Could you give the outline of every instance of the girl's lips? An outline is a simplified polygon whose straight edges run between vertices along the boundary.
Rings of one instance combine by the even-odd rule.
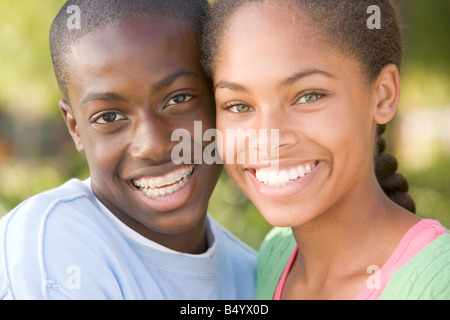
[[[281,169],[264,168],[256,169],[247,169],[245,172],[255,187],[256,191],[265,197],[272,199],[281,199],[287,197],[292,196],[301,191],[311,182],[324,165],[324,162],[319,160],[313,160],[292,167]]]
[[[270,186],[277,187],[286,185],[300,178],[302,178],[314,169],[319,162],[317,159],[313,161],[309,161],[284,169],[277,170],[279,169],[267,168],[255,169],[255,176],[258,181],[266,184]]]

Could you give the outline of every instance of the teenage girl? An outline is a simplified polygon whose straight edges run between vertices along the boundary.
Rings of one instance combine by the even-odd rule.
[[[261,248],[258,265],[258,282],[257,297],[263,299],[423,299],[450,298],[450,234],[438,221],[420,218],[414,214],[415,204],[407,192],[408,187],[405,179],[396,173],[397,163],[394,157],[384,152],[385,143],[382,137],[386,124],[394,117],[400,96],[400,69],[402,57],[402,46],[398,20],[394,7],[389,0],[218,0],[212,9],[203,37],[204,66],[213,79],[217,108],[217,126],[224,136],[224,146],[219,146],[223,159],[236,159],[250,150],[247,143],[239,144],[236,151],[227,149],[227,133],[232,129],[279,130],[279,139],[276,152],[260,146],[257,163],[226,162],[227,173],[256,206],[267,221],[277,227],[268,235]],[[369,28],[368,19],[373,19],[368,10],[370,6],[379,10],[380,28]]]

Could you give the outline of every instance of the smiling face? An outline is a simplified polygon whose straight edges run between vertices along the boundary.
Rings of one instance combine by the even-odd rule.
[[[85,153],[90,169],[93,190],[97,197],[120,219],[139,232],[158,242],[161,235],[188,232],[197,232],[196,227],[203,225],[209,198],[220,175],[221,167],[217,165],[175,165],[171,158],[171,151],[178,141],[171,141],[172,132],[181,128],[189,130],[194,145],[194,121],[202,121],[202,130],[215,127],[215,113],[211,88],[200,65],[195,33],[183,23],[169,18],[149,18],[139,17],[122,21],[93,32],[73,46],[69,61],[69,73],[68,90],[71,107],[62,101],[60,106],[78,150]]]
[[[238,164],[237,158],[249,144],[239,144],[233,163],[226,163],[227,172],[271,224],[279,226],[298,226],[310,221],[331,210],[346,210],[362,191],[376,183],[373,171],[373,151],[376,120],[381,120],[377,96],[379,92],[366,80],[358,61],[338,51],[304,20],[297,9],[273,5],[275,1],[244,6],[231,17],[219,45],[220,50],[214,65],[214,81],[217,109],[217,127],[224,135],[224,147],[221,151],[223,159],[230,159],[226,134],[227,129],[279,130],[279,142],[277,155],[261,152],[258,164]],[[276,163],[277,169],[269,168],[266,159]],[[383,121],[391,120],[386,116]]]

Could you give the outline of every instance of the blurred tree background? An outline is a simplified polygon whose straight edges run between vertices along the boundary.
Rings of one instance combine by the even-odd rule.
[[[59,91],[53,73],[48,45],[49,30],[52,20],[65,0],[0,0],[0,217],[29,197],[39,192],[58,186],[72,177],[87,178],[89,173],[83,157],[77,153],[65,127],[58,108]],[[390,151],[396,155],[399,161],[399,171],[406,176],[410,184],[410,191],[416,202],[419,216],[430,218],[438,218],[448,229],[450,225],[450,31],[450,0],[397,0],[403,17],[406,55],[402,75],[402,99],[396,119],[390,125],[387,135]],[[257,250],[270,226],[224,172],[215,190],[210,205],[211,214],[236,235]]]

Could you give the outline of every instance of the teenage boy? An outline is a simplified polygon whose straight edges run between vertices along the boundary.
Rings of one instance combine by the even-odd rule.
[[[174,165],[170,153],[178,142],[171,139],[173,130],[183,128],[191,132],[192,146],[205,143],[194,141],[194,121],[202,121],[202,130],[215,127],[214,103],[210,84],[200,65],[197,34],[207,2],[203,0],[150,0],[134,1],[114,0],[74,1],[66,2],[51,27],[50,43],[55,73],[64,98],[59,105],[68,128],[78,151],[85,154],[90,170],[90,178],[85,181],[72,179],[60,187],[30,198],[4,217],[0,223],[0,299],[253,299],[256,254],[220,226],[207,215],[208,202],[221,171],[221,165],[191,164]],[[79,13],[79,29],[71,27],[68,19],[75,19]]]

